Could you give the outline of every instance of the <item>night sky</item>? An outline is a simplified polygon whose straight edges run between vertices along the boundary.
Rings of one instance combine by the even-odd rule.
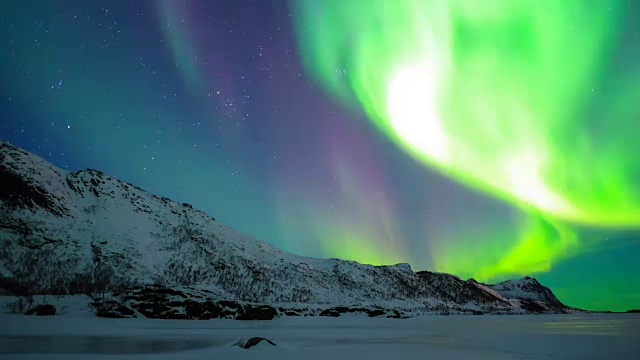
[[[376,264],[410,263],[415,270],[431,269],[478,277],[473,265],[474,256],[497,260],[515,247],[521,222],[521,207],[424,162],[377,126],[366,106],[347,106],[323,86],[322,73],[303,61],[314,38],[304,30],[327,14],[320,8],[316,17],[308,6],[302,26],[295,10],[284,0],[214,0],[210,1],[74,0],[48,1],[3,1],[0,5],[0,138],[27,149],[68,170],[93,168],[180,202],[188,202],[228,225],[294,253],[317,257],[336,257]],[[532,274],[570,305],[592,309],[623,310],[640,307],[640,235],[640,218],[628,217],[632,226],[573,225],[581,244],[565,254],[549,254],[550,267],[502,270],[480,280],[495,281]],[[630,8],[617,24],[620,29],[608,56],[620,74],[639,74],[640,54],[640,7],[636,2],[623,1]],[[625,125],[625,135],[640,135],[640,119],[637,110],[629,124],[616,123],[616,113],[588,128],[604,149],[617,140],[615,130]],[[619,82],[602,80],[599,95],[592,98],[596,114],[618,98],[640,99],[637,85],[618,90]],[[324,57],[316,57],[319,66],[329,65],[336,79],[352,79],[353,63],[335,66]],[[640,153],[627,145],[625,158],[640,164]],[[346,27],[330,38],[340,37],[350,29]],[[592,33],[575,40],[591,42]],[[636,171],[635,189],[640,186]]]

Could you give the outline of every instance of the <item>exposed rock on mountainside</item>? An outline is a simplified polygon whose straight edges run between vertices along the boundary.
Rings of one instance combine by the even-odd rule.
[[[538,313],[547,311],[551,309],[566,309],[567,307],[561,302],[557,298],[550,289],[540,284],[536,279],[529,277],[525,277],[518,280],[510,280],[494,285],[490,285],[489,287],[503,296],[510,299],[511,302],[530,312]]]
[[[560,312],[568,310],[547,288],[530,278],[489,286],[470,280],[464,281],[452,275],[424,271],[416,273],[406,264],[391,266],[372,266],[344,260],[307,258],[283,252],[264,242],[239,233],[186,204],[179,204],[93,170],[67,172],[26,151],[3,142],[0,146],[0,293],[92,294],[99,313],[112,317],[130,317],[136,315],[164,318],[201,318],[206,317],[267,318],[279,315],[364,314],[368,316],[402,317],[404,313],[466,314],[541,312]],[[184,296],[166,291],[182,292]]]
[[[276,309],[268,305],[252,304],[226,300],[215,300],[207,291],[186,288],[181,290],[171,289],[159,286],[148,286],[143,288],[132,289],[108,294],[108,299],[96,299],[93,305],[96,309],[97,316],[102,317],[119,318],[136,317],[136,312],[144,317],[159,319],[188,319],[207,320],[215,318],[221,318],[243,320],[271,320],[278,315]]]

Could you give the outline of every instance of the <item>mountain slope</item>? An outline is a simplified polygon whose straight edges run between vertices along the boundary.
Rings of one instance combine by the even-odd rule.
[[[104,289],[159,284],[166,286],[188,286],[206,290],[217,298],[268,304],[312,304],[326,307],[344,305],[375,305],[387,308],[436,313],[494,312],[505,313],[522,311],[520,298],[538,305],[526,311],[564,311],[566,307],[557,300],[550,290],[539,285],[514,287],[512,282],[490,287],[471,280],[463,281],[452,275],[427,272],[414,273],[408,265],[372,266],[344,260],[307,258],[283,252],[264,242],[239,233],[186,204],[179,204],[93,170],[67,172],[26,151],[3,142],[0,146],[0,288],[6,292],[81,293],[86,290],[87,283],[100,284]]]

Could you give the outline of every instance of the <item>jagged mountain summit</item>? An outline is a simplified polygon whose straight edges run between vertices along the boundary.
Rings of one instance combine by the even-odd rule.
[[[131,302],[140,301],[139,288],[152,285],[153,301],[169,301],[170,296],[185,298],[196,292],[213,301],[233,301],[274,306],[280,315],[321,314],[332,316],[360,310],[372,313],[373,309],[414,314],[566,312],[570,310],[557,299],[550,290],[530,277],[489,286],[472,280],[464,281],[454,275],[425,271],[414,273],[409,265],[375,266],[337,259],[316,259],[286,253],[264,242],[238,232],[185,203],[180,204],[94,170],[65,171],[26,151],[4,142],[0,146],[0,292],[13,293],[68,294],[94,292],[112,292],[126,298],[118,305],[133,306]]]

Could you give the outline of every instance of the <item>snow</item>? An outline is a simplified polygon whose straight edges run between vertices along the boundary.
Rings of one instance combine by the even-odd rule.
[[[640,348],[640,315],[628,314],[477,316],[430,316],[410,319],[330,318],[308,317],[284,318],[268,321],[208,320],[100,319],[78,312],[60,316],[46,317],[0,314],[0,359],[257,359],[385,359],[393,358],[412,359],[546,359],[552,358],[595,359],[636,359]],[[276,343],[277,347],[261,344],[249,349],[242,349],[233,345],[241,339],[248,339],[255,336],[268,338]]]

